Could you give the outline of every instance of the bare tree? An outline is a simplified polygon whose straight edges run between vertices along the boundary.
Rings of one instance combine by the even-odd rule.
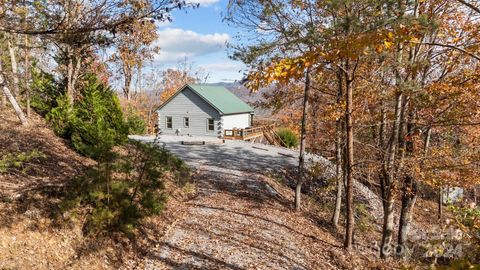
[[[15,111],[17,116],[21,122],[23,126],[27,126],[28,125],[28,121],[19,105],[18,104],[14,96],[11,92],[7,86],[6,80],[3,71],[3,64],[0,60],[0,86],[2,89],[4,96],[8,99],[10,103],[13,107]]]

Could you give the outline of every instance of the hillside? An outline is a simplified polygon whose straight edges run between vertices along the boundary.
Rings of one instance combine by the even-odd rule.
[[[0,156],[4,157],[7,153],[14,153],[18,154],[23,153],[27,154],[38,151],[34,158],[14,170],[10,170],[8,173],[0,175],[0,187],[1,197],[6,198],[17,198],[29,192],[39,191],[48,187],[55,188],[62,185],[73,176],[80,174],[85,166],[92,164],[93,161],[83,157],[71,150],[67,145],[65,141],[55,135],[47,126],[44,121],[40,116],[33,114],[29,127],[23,127],[19,125],[18,120],[11,109],[0,108]]]
[[[88,237],[84,235],[82,225],[82,216],[67,216],[59,210],[64,188],[73,179],[82,173],[87,166],[95,165],[94,161],[81,156],[68,147],[68,143],[54,134],[39,115],[32,115],[29,127],[20,127],[13,110],[0,108],[0,167],[7,159],[8,153],[14,153],[19,159],[5,171],[0,171],[0,269],[115,269],[119,268],[130,269],[143,265],[145,253],[151,246],[141,238],[129,240],[116,234],[109,237],[94,236]],[[173,195],[169,201],[166,210],[161,215],[144,222],[142,232],[150,237],[160,236],[184,209],[183,204],[178,202],[187,194],[180,190],[176,190],[171,183],[165,183]]]
[[[438,1],[434,0],[394,1],[337,0],[333,1],[195,0],[22,1],[0,1],[0,270],[13,269],[314,269],[480,269],[480,0]]]

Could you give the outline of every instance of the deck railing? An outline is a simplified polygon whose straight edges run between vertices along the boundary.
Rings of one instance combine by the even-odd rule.
[[[239,129],[225,129],[224,132],[224,138],[226,139],[243,140],[247,140],[251,138],[258,137],[263,135],[263,127],[249,127],[251,128]]]

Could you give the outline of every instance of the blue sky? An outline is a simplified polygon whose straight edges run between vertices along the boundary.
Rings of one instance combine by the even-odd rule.
[[[222,21],[222,17],[225,14],[228,0],[192,0],[192,2],[200,3],[200,8],[194,9],[175,11],[172,14],[172,23],[166,22],[158,24],[159,32],[159,38],[155,44],[160,47],[160,53],[155,58],[152,64],[153,68],[163,69],[177,66],[180,61],[184,61],[185,57],[193,64],[194,69],[199,69],[209,74],[208,82],[212,83],[217,82],[229,82],[241,79],[245,66],[240,62],[229,60],[226,45],[229,42],[233,42],[233,37],[239,32],[235,28]]]

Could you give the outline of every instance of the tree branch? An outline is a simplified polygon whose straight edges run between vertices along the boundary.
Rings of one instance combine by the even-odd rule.
[[[459,2],[464,5],[480,14],[480,8],[475,6],[472,4],[464,0],[456,0]]]
[[[461,52],[468,55],[473,58],[480,61],[480,56],[473,53],[469,52],[464,49],[454,45],[448,44],[437,43],[429,42],[417,43],[419,42],[411,42],[415,44],[434,46],[443,47],[453,49]],[[461,0],[457,0],[459,1]]]

